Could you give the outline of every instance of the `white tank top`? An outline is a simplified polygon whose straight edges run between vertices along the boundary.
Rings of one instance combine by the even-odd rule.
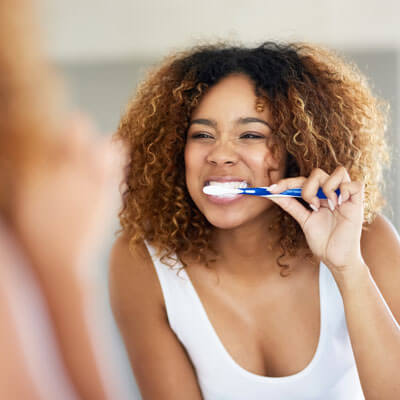
[[[364,400],[345,319],[343,300],[330,270],[321,262],[319,269],[320,307],[320,335],[317,349],[310,363],[301,371],[293,375],[282,377],[266,377],[252,373],[237,364],[223,346],[212,325],[188,275],[184,269],[177,273],[182,266],[179,262],[172,268],[165,265],[157,258],[155,248],[146,243],[160,282],[170,326],[186,350],[195,369],[204,400],[310,400],[314,399],[327,400]]]

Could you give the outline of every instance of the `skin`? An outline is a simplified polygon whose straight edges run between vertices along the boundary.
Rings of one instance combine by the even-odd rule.
[[[189,192],[197,206],[215,228],[214,243],[220,256],[211,269],[188,260],[187,271],[206,311],[208,317],[225,349],[239,366],[260,376],[286,376],[302,371],[311,360],[317,347],[320,328],[319,314],[318,273],[315,262],[323,261],[332,273],[343,299],[347,325],[365,399],[397,399],[400,395],[400,385],[392,378],[397,375],[400,362],[400,297],[398,293],[400,282],[400,242],[398,234],[389,221],[380,215],[362,232],[363,212],[363,186],[361,182],[352,182],[347,171],[340,166],[330,175],[319,169],[313,170],[310,176],[284,179],[285,155],[279,160],[273,159],[266,137],[272,132],[265,123],[237,124],[238,118],[257,117],[272,125],[268,109],[257,111],[253,83],[243,75],[232,75],[222,80],[208,91],[193,114],[185,149],[186,177]],[[110,275],[111,298],[115,314],[126,344],[133,369],[144,399],[202,399],[191,361],[168,324],[162,292],[150,258],[143,245],[128,250],[128,238],[120,237],[113,247]],[[293,271],[288,278],[282,279],[275,261],[278,249],[274,245],[274,234],[266,230],[275,210],[274,203],[293,216],[301,226],[315,258],[308,264],[301,253],[290,261]],[[278,185],[270,191],[278,193],[292,187],[302,187],[302,198],[316,208],[311,212],[295,199],[260,199],[249,196],[238,199],[231,203],[218,204],[203,194],[202,189],[210,175],[241,177],[254,186]],[[331,201],[315,199],[320,186]],[[249,131],[260,134],[264,139],[244,138],[243,134]],[[337,189],[341,191],[340,202],[333,191]],[[154,374],[165,378],[154,383]],[[158,354],[166,355],[160,361]]]
[[[185,151],[186,182],[189,193],[196,204],[209,221],[217,228],[228,229],[234,229],[249,222],[253,223],[260,214],[267,215],[264,211],[270,209],[272,205],[271,201],[249,196],[242,196],[239,201],[222,206],[211,202],[209,196],[203,193],[202,189],[206,180],[213,176],[236,176],[247,181],[249,186],[267,186],[283,177],[285,165],[284,161],[273,159],[270,149],[271,143],[274,139],[272,132],[272,119],[268,108],[261,112],[256,112],[255,105],[257,101],[252,83],[245,76],[235,75],[225,79],[210,89],[192,115],[190,126],[188,130]],[[259,122],[241,122],[248,118]],[[238,90],[242,95],[237,95]]]
[[[58,362],[64,366],[68,377],[60,376],[60,389],[64,380],[70,380],[82,399],[106,399],[106,384],[101,376],[97,358],[98,354],[94,345],[92,328],[89,322],[88,302],[98,297],[91,272],[98,250],[103,242],[104,231],[110,220],[112,209],[116,207],[115,196],[121,170],[118,160],[123,158],[121,151],[107,140],[99,141],[86,120],[77,117],[69,125],[68,134],[61,136],[59,144],[63,149],[63,157],[53,160],[46,170],[34,170],[19,187],[14,206],[14,225],[3,233],[7,240],[17,240],[16,256],[26,260],[19,273],[23,276],[28,269],[36,279],[32,287],[26,286],[27,297],[36,290],[42,294],[48,308],[47,320],[52,330],[61,358]],[[16,389],[26,384],[45,385],[45,376],[41,382],[25,375],[16,375],[13,380]],[[19,259],[4,258],[5,253],[0,252],[0,264],[6,271],[20,265]],[[5,359],[4,364],[17,363],[23,364],[23,360]],[[3,297],[1,305],[10,312],[10,308]],[[53,350],[50,346],[41,350],[52,354]],[[41,309],[37,310],[32,303],[32,312],[41,313]],[[71,398],[59,392],[60,399]],[[36,325],[29,328],[37,332]],[[104,347],[108,342],[102,337]],[[12,281],[6,283],[16,285]]]
[[[19,245],[6,225],[0,220],[0,270],[2,278],[0,282],[0,319],[2,328],[0,336],[1,366],[3,373],[0,377],[0,399],[19,399],[28,398],[34,400],[39,400],[45,398],[56,398],[62,400],[76,400],[78,396],[67,374],[54,339],[52,322],[48,315],[44,298],[37,283],[36,277],[32,270]],[[51,371],[51,382],[49,382],[49,371]]]
[[[92,307],[103,295],[93,278],[105,232],[109,231],[114,207],[119,207],[111,196],[116,195],[121,169],[115,161],[124,157],[106,141],[98,142],[97,134],[83,118],[68,119],[57,89],[61,86],[41,49],[35,2],[28,0],[2,0],[0,4],[0,91],[1,95],[0,132],[1,195],[3,199],[0,214],[0,371],[0,399],[55,399],[60,400],[122,398],[117,394],[108,392],[117,385],[111,367],[106,377],[104,371],[104,350],[109,344],[109,337],[92,322],[98,316]],[[12,178],[11,191],[7,181]]]
[[[286,154],[277,159],[273,157],[271,146],[278,143],[272,132],[273,122],[268,106],[259,112],[256,106],[258,101],[253,83],[245,75],[233,75],[224,79],[209,90],[193,113],[188,131],[185,152],[186,181],[188,190],[194,202],[210,223],[216,227],[216,243],[224,261],[222,268],[226,268],[257,277],[261,271],[269,270],[276,273],[276,266],[273,261],[266,265],[266,260],[274,260],[273,255],[264,243],[273,243],[275,238],[264,228],[270,224],[276,209],[271,200],[252,196],[242,196],[232,204],[215,204],[210,196],[204,194],[202,190],[206,181],[212,176],[225,177],[236,177],[246,180],[249,186],[269,186],[283,177],[286,165]],[[239,122],[248,118],[257,119],[264,122]],[[243,262],[252,266],[243,271]]]

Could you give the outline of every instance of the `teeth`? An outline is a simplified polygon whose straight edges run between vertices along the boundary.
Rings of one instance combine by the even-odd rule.
[[[222,188],[226,188],[223,190],[232,189],[244,188],[248,187],[248,185],[246,181],[233,181],[227,182],[213,181],[209,181],[208,183],[207,181],[205,186],[212,186]],[[234,198],[238,195],[236,194],[231,194],[226,193],[222,194],[213,194],[211,195],[217,197],[222,198]],[[207,193],[210,194],[212,193]]]
[[[248,186],[247,182],[243,181],[237,181],[223,182],[215,181],[211,181],[207,183],[210,186],[220,186],[232,188],[236,189],[239,188],[245,188]]]

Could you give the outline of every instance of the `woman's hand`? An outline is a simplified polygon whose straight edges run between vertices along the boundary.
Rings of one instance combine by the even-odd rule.
[[[363,217],[363,184],[359,182],[352,182],[345,167],[339,165],[331,175],[320,169],[314,169],[308,178],[300,177],[283,179],[277,182],[277,186],[271,189],[271,193],[279,193],[291,188],[302,187],[302,198],[309,203],[313,211],[306,208],[296,198],[270,198],[298,221],[303,231],[311,251],[328,266],[331,270],[341,272],[363,262],[360,245]],[[329,200],[322,200],[315,196],[320,186]],[[341,194],[338,198],[335,192],[339,187]]]
[[[122,177],[122,151],[108,138],[99,138],[91,125],[85,118],[79,117],[72,120],[69,124],[64,135],[59,138],[45,168],[39,168],[30,174],[19,187],[16,204],[14,204],[17,233],[28,255],[36,264],[48,266],[74,265],[83,260],[87,261],[93,256],[105,235],[107,229],[110,225],[112,214],[118,206],[118,185]]]

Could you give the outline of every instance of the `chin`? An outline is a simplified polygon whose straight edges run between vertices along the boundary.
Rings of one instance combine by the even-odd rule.
[[[237,223],[235,223],[224,220],[225,221],[210,221],[209,219],[209,221],[213,226],[215,228],[223,230],[231,230],[239,227],[243,224]]]
[[[205,217],[211,225],[212,225],[216,228],[221,229],[234,229],[239,227],[245,224],[249,219],[244,216],[232,215],[230,216],[225,213],[217,213],[220,215],[211,215],[206,212]]]
[[[274,204],[270,200],[262,198],[257,198],[250,196],[243,196],[242,198],[228,204],[215,204],[207,200],[205,202],[203,198],[194,199],[194,201],[200,211],[212,226],[219,229],[234,229],[245,225],[250,222],[263,217],[264,213]]]

